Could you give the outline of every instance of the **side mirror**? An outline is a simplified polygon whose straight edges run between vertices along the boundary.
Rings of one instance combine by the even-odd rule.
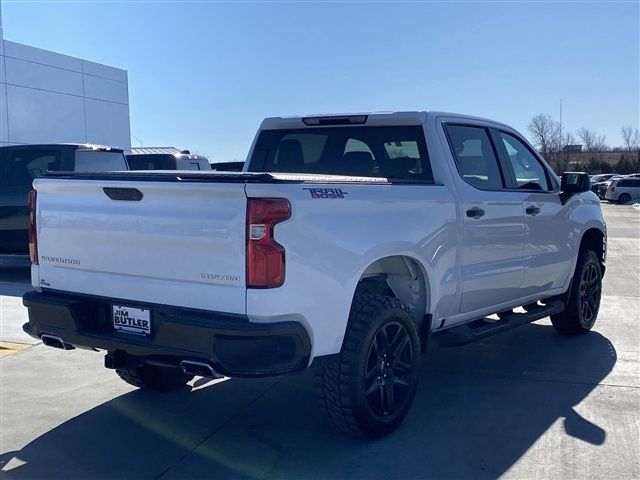
[[[560,199],[562,204],[564,205],[572,195],[579,193],[590,191],[591,185],[590,178],[588,174],[581,172],[564,172],[561,178],[561,188]]]
[[[564,172],[561,178],[561,192],[568,195],[589,191],[591,187],[590,179],[588,174],[581,172]]]

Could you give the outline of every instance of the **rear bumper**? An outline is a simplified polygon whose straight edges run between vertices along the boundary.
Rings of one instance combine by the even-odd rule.
[[[277,375],[295,372],[307,367],[311,350],[310,339],[304,327],[300,323],[293,321],[273,323],[251,323],[246,316],[143,303],[124,300],[47,291],[39,292],[32,291],[23,295],[23,303],[28,309],[29,320],[22,329],[34,338],[39,338],[44,334],[54,335],[71,345],[105,350],[112,353],[120,351],[143,359],[160,360],[177,365],[184,359],[206,360],[212,364],[216,372],[227,376],[242,377],[253,377]],[[116,331],[112,326],[111,309],[112,304],[151,309],[152,335],[144,336]]]

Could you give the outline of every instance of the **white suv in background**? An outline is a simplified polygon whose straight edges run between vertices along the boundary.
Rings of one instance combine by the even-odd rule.
[[[605,194],[605,199],[612,201],[616,201],[620,203],[627,203],[632,200],[636,199],[640,199],[640,178],[631,176],[614,180],[609,185]]]

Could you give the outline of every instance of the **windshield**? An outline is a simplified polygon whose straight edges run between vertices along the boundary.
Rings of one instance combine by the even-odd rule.
[[[422,183],[433,183],[433,177],[427,153],[422,128],[418,126],[388,127],[335,127],[271,130],[261,131],[247,171],[267,172],[322,174],[374,177],[414,181]]]
[[[75,166],[74,170],[80,172],[96,172],[119,171],[124,171],[128,170],[127,164],[124,155],[119,152],[111,152],[87,150],[77,150],[75,157]]]

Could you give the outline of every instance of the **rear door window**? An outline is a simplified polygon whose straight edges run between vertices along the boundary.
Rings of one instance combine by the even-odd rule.
[[[124,155],[119,152],[96,151],[90,150],[77,150],[75,156],[75,166],[74,170],[80,172],[96,172],[119,171],[124,171],[128,170]]]
[[[498,160],[491,142],[488,130],[483,127],[450,124],[445,127],[451,150],[455,160],[458,171],[465,182],[481,190],[501,190],[504,186]]]

